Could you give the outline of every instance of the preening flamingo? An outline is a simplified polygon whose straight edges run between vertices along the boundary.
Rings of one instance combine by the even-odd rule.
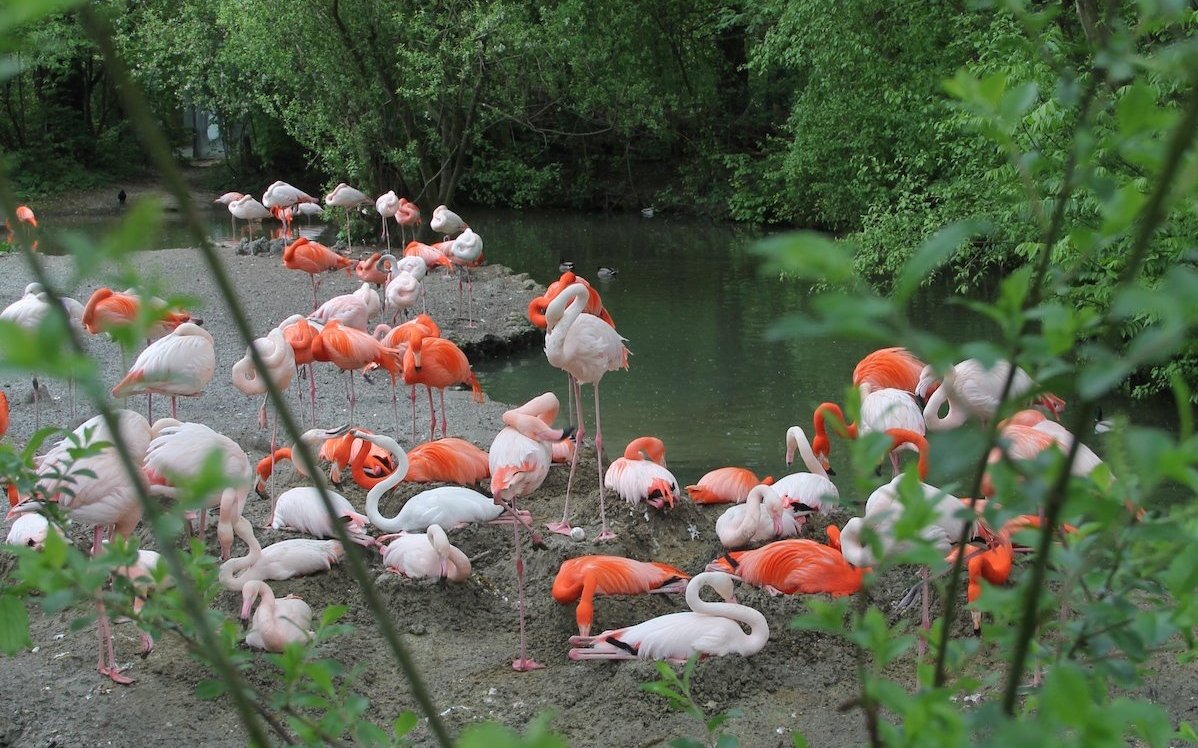
[[[686,490],[693,501],[700,504],[723,503],[739,503],[745,501],[753,487],[759,484],[770,486],[775,482],[771,475],[760,479],[750,469],[739,467],[723,467],[714,469],[703,475],[696,484],[686,486]]]
[[[29,333],[36,335],[44,320],[48,318],[53,309],[53,305],[43,286],[37,282],[26,285],[24,296],[0,311],[0,320],[11,322]],[[60,297],[68,323],[80,330],[84,308],[76,299],[68,297]],[[44,387],[35,373],[32,379],[34,408],[35,412],[35,430],[40,429],[40,401]],[[69,386],[71,402],[71,416],[73,420],[75,411],[74,386],[73,379]]]
[[[1060,450],[1062,454],[1067,454],[1072,435],[1061,426],[1059,432],[1050,427],[1022,425],[1018,423],[1009,423],[1000,430],[1000,444],[992,449],[988,456],[988,466],[1005,459],[1016,461],[1033,461],[1044,451],[1055,448]],[[1070,474],[1079,477],[1088,476],[1104,462],[1091,450],[1081,443],[1070,467]],[[995,488],[988,467],[980,487],[984,495],[994,496]]]
[[[382,289],[386,284],[393,268],[394,260],[392,255],[384,255],[379,252],[373,252],[370,256],[358,262],[355,266],[355,273],[359,279]],[[384,262],[384,258],[391,258],[392,266],[388,267]]]
[[[19,205],[15,211],[19,227],[23,229],[27,233],[22,233],[23,237],[27,235],[32,235],[32,230],[38,228],[38,223],[34,213],[27,205]],[[4,225],[6,232],[6,240],[8,244],[15,245],[15,240],[16,236],[7,216],[5,216]],[[37,251],[38,247],[38,240],[34,238],[30,246],[33,251]]]
[[[370,201],[365,193],[342,182],[337,185],[324,199],[326,205],[344,208],[346,212],[346,238],[347,246],[352,249],[352,236],[350,230],[350,210]]]
[[[863,386],[860,416],[858,423],[859,434],[863,435],[876,432],[886,432],[892,429],[900,429],[922,435],[927,431],[923,415],[912,394],[904,390],[892,388],[886,388],[868,391]],[[898,475],[900,471],[898,452],[901,449],[916,449],[916,447],[905,443],[892,448],[889,452],[893,475]]]
[[[421,214],[417,205],[413,202],[401,197],[399,201],[399,207],[396,216],[396,222],[401,226],[401,241],[404,239],[403,228],[408,227],[413,228],[413,235],[415,238],[416,229],[421,223]]]
[[[814,511],[823,514],[829,513],[839,503],[839,492],[837,487],[830,479],[828,473],[816,457],[804,431],[798,426],[791,426],[786,433],[786,450],[785,461],[788,466],[793,464],[796,449],[809,472],[798,472],[789,474],[777,480],[772,486],[787,506],[803,511]]]
[[[664,442],[655,437],[645,436],[632,440],[626,448],[624,455],[611,463],[604,478],[604,485],[633,506],[643,502],[658,509],[674,506],[680,496],[677,480],[666,467]]]
[[[945,374],[942,382],[937,387],[935,373],[930,365],[922,371],[917,394],[927,400],[923,413],[929,430],[947,430],[961,426],[970,418],[988,422],[997,413],[1003,388],[1010,373],[1010,361],[998,360],[989,368],[978,359],[968,359],[957,364]],[[1026,372],[1017,366],[1008,397],[1015,401],[1023,399],[1038,387]],[[1035,400],[1059,418],[1066,405],[1062,399],[1050,393],[1042,393]],[[945,404],[949,405],[947,413],[942,417],[940,413]]]
[[[426,533],[400,533],[385,546],[381,548],[384,567],[390,572],[409,578],[423,578],[446,579],[452,582],[462,582],[469,576],[471,569],[469,558],[455,546],[451,545],[444,531],[438,524],[428,526]],[[379,539],[380,544],[393,536],[384,536]]]
[[[133,324],[142,315],[142,299],[131,290],[123,293],[114,292],[110,288],[100,287],[92,294],[82,311],[81,323],[90,334],[110,333],[115,329]],[[187,322],[200,323],[190,312],[168,307],[165,301],[153,296],[149,301],[147,339],[153,341],[170,334],[180,325]]]
[[[255,600],[261,598],[245,638],[246,646],[277,653],[283,652],[287,645],[293,643],[307,643],[314,635],[311,626],[312,611],[309,605],[293,594],[281,599],[276,599],[272,589],[264,581],[251,581],[242,588],[243,605],[241,615],[243,620],[248,618]]]
[[[552,594],[555,601],[563,606],[578,600],[575,615],[580,636],[588,636],[594,620],[594,596],[631,595],[655,592],[679,593],[685,590],[689,577],[685,572],[663,563],[637,561],[619,556],[588,555],[564,560],[553,581]]]
[[[386,242],[388,253],[391,249],[388,222],[388,219],[395,218],[400,206],[400,200],[393,189],[375,199],[375,208],[382,219],[382,236]]]
[[[438,250],[430,245],[415,241],[411,241],[406,245],[403,253],[405,257],[411,256],[418,257],[424,261],[426,265],[426,269],[431,270],[437,267],[448,267],[452,265],[451,260]]]
[[[312,348],[320,331],[319,325],[310,324],[306,318],[298,314],[290,316],[281,322],[279,326],[287,342],[291,346],[296,366],[306,365],[309,383],[310,399],[310,421],[315,424],[315,380],[313,363],[315,359],[313,353]],[[302,394],[300,394],[300,411],[302,419]]]
[[[353,261],[335,252],[324,245],[310,240],[305,237],[299,237],[284,248],[283,265],[289,269],[300,270],[309,274],[312,287],[313,311],[317,310],[317,294],[320,283],[319,274],[344,269],[348,275],[354,265]]]
[[[284,580],[327,571],[344,557],[344,549],[339,541],[302,538],[279,541],[263,549],[255,537],[246,556],[232,558],[221,564],[217,577],[224,588],[231,591],[240,591],[248,584],[255,581]]]
[[[137,358],[127,374],[112,390],[113,397],[122,397],[151,393],[171,396],[173,417],[177,416],[177,396],[199,396],[215,374],[215,354],[212,334],[195,324],[188,322],[180,325],[170,334],[151,343]],[[148,408],[152,418],[152,402]]]
[[[698,654],[702,657],[734,654],[748,656],[760,651],[769,639],[769,628],[766,619],[759,611],[746,606],[727,602],[713,603],[702,600],[699,590],[710,585],[726,600],[731,599],[734,584],[731,576],[718,572],[704,572],[693,577],[687,585],[686,599],[691,611],[661,616],[631,627],[606,631],[594,637],[571,637],[570,643],[576,646],[569,651],[569,658],[576,660],[605,659],[662,659],[677,663],[685,662],[691,655]],[[750,630],[747,635],[741,627],[746,624]]]
[[[430,409],[430,439],[435,438],[436,422],[432,393],[433,388],[439,390],[442,416],[441,427],[443,436],[448,436],[447,416],[444,399],[446,387],[464,383],[470,386],[474,402],[481,404],[484,400],[483,392],[466,356],[457,345],[446,339],[435,337],[426,337],[414,328],[409,334],[407,350],[403,353],[402,366],[403,381],[409,385],[424,384],[428,390]]]
[[[595,445],[598,469],[601,530],[595,541],[602,541],[616,536],[606,528],[602,459],[602,441],[598,390],[599,382],[607,372],[627,368],[629,351],[624,345],[625,340],[610,326],[597,317],[584,311],[589,295],[588,287],[577,282],[564,290],[549,304],[546,313],[547,329],[545,351],[550,364],[565,371],[573,377],[573,392],[577,406],[578,428],[576,439],[580,443],[584,431],[582,417],[580,385],[587,383],[593,383],[595,402]],[[569,498],[578,458],[577,450],[572,461],[562,522],[548,525],[551,531],[566,534],[572,531],[569,521]]]
[[[275,327],[264,337],[252,340],[252,348],[256,350],[265,365],[268,377],[280,391],[285,391],[290,385],[296,371],[296,362],[293,348],[288,343],[281,329]],[[258,412],[258,421],[261,428],[267,427],[266,397],[267,389],[265,381],[254,367],[250,348],[247,347],[246,355],[232,366],[231,374],[233,386],[246,395],[252,397],[263,395],[263,401]],[[271,452],[275,447],[275,437],[272,433]]]
[[[356,292],[335,296],[322,304],[308,316],[308,320],[317,322],[324,326],[335,320],[339,321],[343,326],[366,332],[371,313],[369,299],[365,299]],[[363,284],[368,293],[372,293],[368,284]]]
[[[49,501],[57,501],[60,507],[74,521],[93,528],[92,556],[100,554],[104,529],[111,526],[113,533],[128,537],[140,521],[142,510],[135,483],[141,477],[127,475],[113,443],[113,437],[103,417],[96,416],[83,423],[53,447],[40,461],[35,492]],[[144,458],[151,434],[150,425],[141,415],[128,410],[118,410],[115,414],[118,430],[135,464],[139,464]],[[130,684],[133,680],[123,675],[116,666],[108,620],[102,597],[96,598],[100,652],[97,668],[100,673],[121,684]],[[11,508],[7,518],[12,519],[41,507],[41,501],[24,501]],[[76,459],[71,454],[80,448],[107,443],[95,453]]]
[[[313,204],[317,202],[315,198],[287,183],[282,181],[276,181],[267,188],[263,195],[262,204],[283,222],[285,235],[289,236],[292,210],[297,204]]]
[[[812,540],[794,538],[773,542],[754,550],[729,552],[707,565],[706,571],[719,571],[731,574],[747,583],[764,589],[771,594],[816,594],[823,593],[839,596],[853,594],[860,590],[867,568],[854,567],[846,561],[839,548],[822,544]],[[838,529],[833,526],[829,526],[830,533]]]
[[[827,435],[826,418],[832,415],[842,436],[851,439],[856,439],[858,434],[858,424],[849,424],[839,405],[829,402],[825,402],[816,407],[813,415],[814,437],[811,442],[813,452],[823,468],[831,475],[836,475],[831,469],[829,460],[830,450],[830,442]]]
[[[782,499],[771,487],[759,484],[750,491],[745,503],[732,506],[723,513],[716,523],[716,533],[722,545],[729,549],[741,548],[747,545],[794,536],[798,534],[803,522],[783,506]]]
[[[548,473],[551,462],[552,443],[561,439],[563,431],[552,427],[560,406],[557,397],[550,391],[519,407],[505,412],[503,418],[505,426],[494,439],[489,450],[489,464],[491,476],[491,493],[496,503],[503,505],[514,515],[518,510],[516,500],[530,495],[542,485]],[[527,657],[526,650],[523,566],[519,525],[513,522],[514,542],[514,558],[518,595],[519,623],[519,656],[513,663],[513,668],[521,672],[543,667]]]
[[[335,320],[324,327],[314,341],[312,347],[314,360],[330,362],[349,374],[349,385],[347,389],[347,399],[349,407],[349,419],[353,423],[356,400],[354,389],[354,372],[363,369],[369,364],[374,364],[390,372],[393,378],[401,373],[403,359],[398,350],[386,347],[366,332],[341,325],[339,321]]]
[[[584,312],[598,317],[610,326],[615,327],[613,320],[603,304],[600,295],[585,279],[569,271],[563,271],[559,279],[548,286],[545,294],[533,298],[529,303],[527,315],[531,323],[541,329],[546,329],[547,325],[546,314],[550,303],[564,290],[575,283],[582,283],[588,290],[588,297]]]
[[[253,474],[248,457],[238,444],[228,437],[201,423],[181,423],[165,419],[154,424],[154,437],[148,446],[144,462],[144,470],[154,495],[177,499],[179,482],[194,481],[202,474],[212,454],[218,455],[221,473],[229,485],[205,501],[204,506],[200,511],[197,530],[202,538],[206,525],[207,507],[213,504],[219,505],[217,533],[222,561],[230,557],[234,534],[248,544],[253,536],[252,526],[243,516],[244,506],[253,482]]]
[[[231,203],[244,197],[243,193],[230,191],[223,194],[213,200],[213,205],[218,204],[223,206],[227,209]],[[231,233],[235,235],[235,218],[230,211]]]
[[[357,512],[347,498],[333,491],[327,492],[337,514],[330,517],[316,487],[307,486],[291,488],[280,495],[275,504],[270,528],[291,530],[319,538],[336,538],[334,522],[342,524],[350,537],[355,543],[366,546],[374,545],[374,540],[366,532],[367,517]]]

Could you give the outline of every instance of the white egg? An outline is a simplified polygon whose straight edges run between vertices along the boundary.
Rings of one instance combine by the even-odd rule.
[[[570,537],[575,540],[578,541],[585,539],[586,535],[585,530],[581,527],[573,527],[570,533]]]

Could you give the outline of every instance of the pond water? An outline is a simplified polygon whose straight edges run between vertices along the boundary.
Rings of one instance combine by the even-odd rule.
[[[609,457],[620,456],[627,441],[644,434],[658,435],[666,443],[668,463],[682,485],[696,481],[706,470],[725,465],[741,465],[777,477],[789,472],[783,461],[785,430],[799,424],[811,435],[811,414],[820,401],[841,401],[855,364],[874,347],[854,341],[764,340],[764,333],[781,314],[804,307],[806,290],[759,274],[760,260],[748,250],[758,236],[734,227],[684,219],[471,210],[468,219],[486,239],[486,260],[526,272],[544,285],[558,278],[560,261],[567,260],[598,288],[631,353],[629,370],[608,373],[599,385],[605,451]],[[550,389],[566,404],[565,374],[549,365],[540,347],[504,359],[478,362],[473,365],[489,398],[515,405]],[[947,288],[926,288],[911,307],[920,324],[955,342],[988,337],[997,332],[991,322],[959,306],[946,304]],[[1114,399],[1103,405],[1107,416],[1134,412],[1135,423],[1175,430],[1177,420],[1170,400],[1131,403]],[[161,247],[185,246],[191,243],[182,225],[168,220],[161,235],[148,243]],[[209,230],[218,241],[232,235],[225,213],[212,211]],[[115,219],[74,219],[68,228],[100,230]],[[590,386],[583,387],[583,405],[588,431],[593,434],[593,398]],[[616,278],[600,280],[595,272],[600,265],[617,268]],[[847,459],[848,450],[834,443],[834,458]],[[933,483],[951,477],[933,472]],[[849,484],[844,477],[838,479],[843,492]],[[319,223],[304,232],[316,233]]]

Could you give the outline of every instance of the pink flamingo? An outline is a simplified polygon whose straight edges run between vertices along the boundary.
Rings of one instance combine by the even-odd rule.
[[[460,216],[443,205],[439,205],[434,210],[430,224],[430,228],[435,232],[443,235],[447,239],[469,227]]]
[[[368,322],[371,316],[369,300],[354,292],[333,297],[319,306],[315,311],[308,315],[308,319],[319,323],[323,326],[328,324],[334,320],[338,320],[343,326],[366,332]],[[369,284],[364,284],[368,292],[370,292]]]
[[[262,204],[283,222],[285,236],[290,236],[290,229],[292,210],[297,204],[313,204],[317,202],[315,198],[287,183],[282,181],[276,181],[267,188],[263,195]]]
[[[142,508],[133,479],[127,474],[112,442],[113,438],[102,416],[95,416],[82,424],[67,437],[59,441],[40,461],[35,493],[59,504],[73,521],[93,528],[92,556],[100,555],[105,528],[112,528],[109,533],[129,537],[140,520]],[[115,414],[118,430],[135,463],[139,463],[144,458],[151,434],[150,425],[141,415],[128,410],[118,410]],[[97,596],[96,602],[99,648],[98,671],[120,685],[132,683],[132,679],[121,674],[116,665],[108,619],[102,597]],[[43,504],[39,501],[24,501],[11,508],[8,515],[9,520],[38,510]],[[98,452],[77,459],[72,456],[78,449],[91,445],[99,447]]]
[[[292,349],[296,367],[306,364],[310,395],[310,414],[311,422],[315,424],[315,379],[314,375],[312,346],[320,330],[320,326],[311,324],[302,315],[296,314],[288,317],[280,323],[279,328],[288,344]],[[301,404],[299,410],[302,419],[302,393],[297,393]]]
[[[400,351],[383,346],[380,342],[364,331],[342,326],[339,321],[334,320],[325,326],[315,339],[312,347],[315,360],[330,362],[349,374],[349,385],[347,389],[350,422],[354,421],[356,398],[354,391],[354,373],[372,363],[389,371],[393,378],[399,375],[403,366],[403,358]]]
[[[745,503],[733,505],[718,518],[716,525],[716,533],[722,545],[729,549],[738,549],[745,546],[794,536],[798,534],[802,526],[802,521],[784,508],[782,498],[769,486],[758,485],[751,490]]]
[[[589,300],[589,289],[581,283],[576,283],[563,290],[549,305],[546,313],[547,327],[545,350],[549,363],[573,376],[574,396],[577,407],[578,431],[576,436],[580,441],[583,431],[580,384],[593,383],[595,404],[595,445],[598,466],[601,530],[596,540],[601,541],[616,537],[606,526],[602,460],[602,446],[598,386],[604,374],[622,368],[627,369],[629,351],[624,345],[624,339],[610,326],[599,318],[582,311]],[[566,534],[571,532],[569,521],[569,497],[578,457],[575,452],[568,481],[566,502],[562,521],[548,526],[551,531]]]
[[[221,558],[226,561],[230,556],[234,534],[249,545],[253,536],[252,526],[243,515],[244,506],[253,483],[253,472],[247,455],[235,441],[201,423],[180,423],[171,419],[164,419],[154,423],[154,437],[148,446],[144,461],[144,472],[154,495],[173,499],[178,497],[177,483],[191,481],[201,475],[212,453],[219,455],[222,474],[229,484],[207,500],[198,517],[197,534],[202,538],[205,532],[208,506],[216,503],[219,507],[217,534]]]
[[[466,228],[452,243],[450,258],[454,265],[460,268],[458,288],[459,298],[459,318],[462,304],[462,277],[464,273],[468,290],[467,317],[467,328],[476,327],[473,321],[472,292],[472,282],[470,274],[470,268],[480,266],[483,261],[483,243],[481,237],[470,228]]]
[[[632,659],[665,660],[680,664],[696,653],[701,656],[752,655],[761,650],[769,639],[769,628],[765,617],[757,610],[743,605],[727,602],[715,603],[704,601],[699,594],[703,587],[711,585],[726,601],[733,598],[733,578],[721,572],[703,572],[692,578],[686,587],[686,599],[691,611],[661,616],[631,627],[606,631],[594,637],[581,636],[571,637],[569,657],[574,660],[611,659],[619,660]],[[746,635],[741,624],[747,625],[750,630]]]
[[[233,218],[247,221],[250,239],[253,239],[253,223],[261,221],[272,216],[272,212],[251,195],[246,195],[227,204],[227,208]]]
[[[172,404],[172,418],[177,416],[177,396],[199,396],[215,374],[215,355],[212,335],[202,327],[189,322],[178,325],[172,333],[153,342],[140,354],[127,374],[112,390],[113,397],[122,397],[150,393],[170,395]],[[152,419],[152,412],[147,415]]]
[[[395,218],[400,206],[400,199],[396,194],[394,189],[380,196],[375,201],[375,208],[382,218],[382,235],[386,242],[388,253],[391,249],[388,224],[388,219]]]
[[[342,182],[337,185],[324,199],[326,205],[344,208],[346,212],[346,242],[348,247],[352,249],[352,236],[350,232],[350,210],[360,205],[371,201],[365,193]]]
[[[635,439],[629,443],[622,457],[611,463],[604,478],[605,485],[630,504],[634,506],[644,502],[658,509],[674,506],[679,496],[678,482],[666,467],[664,442],[655,437],[646,436]]]
[[[431,524],[424,533],[403,533],[379,538],[379,542],[390,540],[388,545],[381,547],[384,567],[390,572],[409,578],[424,578],[445,579],[451,582],[462,582],[469,576],[471,569],[469,558],[458,548],[450,544],[445,532],[438,524]]]
[[[788,466],[793,463],[796,450],[800,453],[801,459],[809,472],[798,472],[789,474],[777,480],[772,486],[786,505],[807,512],[815,511],[824,514],[828,513],[839,503],[839,491],[836,485],[830,480],[829,473],[818,460],[802,428],[798,426],[792,426],[787,430],[785,462]]]
[[[23,296],[0,311],[0,319],[11,322],[30,333],[36,334],[42,323],[52,312],[54,308],[42,284],[34,282],[27,285]],[[85,307],[76,300],[69,297],[61,297],[62,308],[72,326],[78,331],[82,332]],[[35,412],[35,430],[40,429],[40,403],[44,387],[35,373],[32,379],[34,408]],[[70,390],[72,420],[75,412],[74,386],[72,379]]]
[[[759,484],[770,485],[775,481],[771,475],[760,479],[750,469],[739,467],[723,467],[709,471],[696,483],[685,487],[693,502],[702,504],[719,503],[740,503],[745,501],[753,487]]]
[[[933,431],[953,429],[963,425],[970,417],[987,422],[997,413],[1003,388],[1010,373],[1011,362],[1002,360],[994,362],[993,366],[988,368],[978,359],[968,359],[957,364],[945,374],[942,382],[938,382],[930,365],[923,368],[917,388],[917,396],[925,398],[926,402],[923,412],[928,429]],[[1010,398],[1016,400],[1022,398],[1035,390],[1037,385],[1025,371],[1016,367],[1009,394]],[[1043,393],[1034,399],[1058,418],[1065,406],[1065,401],[1051,393]],[[949,408],[943,417],[939,413],[946,403]]]
[[[517,510],[516,499],[530,495],[543,484],[551,464],[551,444],[563,438],[563,430],[551,428],[559,409],[559,403],[554,393],[548,392],[531,400],[522,406],[505,412],[503,419],[505,426],[494,439],[489,450],[489,463],[491,475],[491,492],[496,502],[502,504],[514,514]],[[519,525],[513,524],[515,553],[514,557],[518,592],[520,656],[513,662],[513,669],[523,672],[544,667],[527,657],[526,650],[523,569]]]
[[[286,247],[283,254],[283,266],[289,269],[300,270],[310,275],[312,287],[313,311],[317,309],[317,293],[320,283],[318,275],[327,272],[344,269],[348,275],[354,265],[353,261],[336,253],[323,244],[311,241],[301,236]]]
[[[422,221],[419,208],[415,203],[401,197],[399,200],[399,205],[396,217],[397,224],[401,227],[401,241],[405,240],[403,230],[406,226],[413,228],[413,236],[414,238]]]
[[[213,205],[218,204],[223,206],[227,209],[231,203],[244,197],[244,193],[230,191],[223,194],[213,200]],[[231,233],[235,235],[235,225],[234,221],[235,217],[230,212],[231,229]]]
[[[293,595],[277,600],[269,585],[262,581],[251,581],[242,588],[243,606],[240,614],[243,620],[248,619],[254,602],[260,597],[259,605],[254,612],[250,627],[245,639],[246,644],[252,648],[278,653],[282,653],[288,644],[308,642],[315,634],[310,630],[312,614],[310,606],[301,599]]]
[[[218,572],[218,579],[224,588],[231,591],[242,591],[245,586],[255,581],[284,580],[327,571],[344,557],[344,549],[339,541],[302,538],[279,541],[263,549],[251,533],[253,539],[246,556],[233,558],[222,563]]]
[[[364,530],[369,521],[366,516],[358,513],[348,499],[333,490],[327,492],[337,514],[330,518],[317,488],[308,486],[289,489],[280,495],[276,500],[270,527],[274,529],[286,529],[306,534],[318,538],[335,538],[334,522],[342,523],[354,543],[371,547],[376,542]]]
[[[893,388],[886,388],[871,390],[869,385],[861,385],[861,392],[863,396],[858,426],[860,435],[876,432],[885,432],[891,429],[901,429],[923,435],[927,432],[924,416],[913,395],[905,390]],[[891,449],[888,454],[892,465],[893,475],[898,475],[900,471],[898,451],[902,449],[916,449],[907,443]]]

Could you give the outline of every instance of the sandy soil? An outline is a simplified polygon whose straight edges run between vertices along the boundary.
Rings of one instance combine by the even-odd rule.
[[[484,718],[519,726],[546,709],[555,713],[554,726],[576,746],[651,746],[681,735],[702,736],[703,727],[638,688],[656,676],[652,663],[572,663],[566,656],[566,639],[576,632],[572,607],[556,606],[550,595],[551,579],[564,558],[598,552],[665,561],[695,573],[721,552],[712,527],[722,508],[697,506],[685,500],[670,513],[631,513],[621,505],[608,505],[618,540],[602,545],[546,534],[546,547],[527,551],[530,654],[548,667],[521,675],[509,668],[517,647],[515,593],[510,530],[489,525],[454,532],[450,539],[476,561],[472,577],[461,586],[415,582],[380,573],[376,582],[431,688],[434,700],[452,731]],[[138,633],[130,623],[115,626],[117,658],[137,684],[119,688],[95,674],[95,629],[71,631],[70,616],[34,614],[33,650],[0,660],[0,746],[159,745],[166,730],[172,745],[243,746],[246,739],[227,700],[200,702],[194,697],[194,684],[210,675],[176,640],[166,636],[147,660],[137,659]],[[748,586],[737,591],[740,602],[762,609],[772,629],[768,646],[753,658],[722,658],[699,665],[695,699],[711,713],[737,707],[747,714],[726,726],[748,746],[789,746],[791,730],[803,730],[812,746],[861,744],[866,738],[859,716],[837,710],[856,693],[854,651],[838,637],[789,630],[788,621],[806,608],[802,597],[770,597]],[[217,342],[218,376],[201,397],[179,402],[180,418],[202,421],[238,440],[256,460],[269,442],[255,424],[255,404],[228,385],[226,371],[244,352],[194,250],[180,249],[146,254],[139,266],[174,289],[206,301],[200,311]],[[322,654],[367,667],[357,688],[372,699],[371,716],[384,725],[415,704],[347,573],[336,567],[328,574],[273,584],[278,594],[298,593],[316,609],[347,602],[354,634],[323,645]],[[456,283],[437,276],[429,284],[430,312],[476,354],[498,351],[509,337],[529,335],[521,314],[535,285],[525,277],[491,267],[476,275],[475,294],[482,324],[468,332],[456,318]],[[223,259],[260,334],[294,311],[303,310],[309,293],[307,278],[282,268],[277,257],[234,256],[230,247]],[[464,391],[448,393],[450,431],[486,448],[500,427],[501,403],[472,404]],[[637,598],[604,598],[597,603],[596,630],[619,627],[683,608],[681,597],[654,595]],[[1151,690],[1177,719],[1195,719],[1195,671],[1163,662]],[[389,386],[380,378],[358,387],[360,425],[394,433]],[[575,518],[593,536],[597,527],[597,477],[593,449],[583,450]],[[318,422],[331,426],[347,421],[346,403],[333,369],[318,368]],[[556,467],[541,490],[523,504],[542,523],[561,515],[567,469]],[[14,407],[10,439],[23,443],[32,431],[32,407],[22,402],[29,383],[9,376],[1,380]],[[18,297],[29,276],[19,257],[0,257],[0,298],[5,304]],[[876,594],[887,611],[915,579],[915,571],[903,569],[884,577]],[[88,347],[111,385],[120,375],[120,360],[113,343],[93,338]],[[83,301],[98,283],[72,284],[72,260],[47,257],[52,275]],[[55,400],[43,409],[43,422],[66,424],[70,413],[61,383],[50,384]],[[351,290],[356,284],[341,274],[327,277],[321,297]],[[387,514],[423,487],[405,486],[383,502]],[[266,505],[252,497],[246,514],[256,527],[266,518]],[[259,661],[247,672],[252,684],[266,683],[272,667]],[[991,650],[983,646],[974,666],[984,677],[993,667]],[[220,609],[234,615],[240,599],[223,592],[216,600]],[[365,493],[350,484],[339,489],[361,508]],[[910,684],[913,659],[898,665],[894,677]],[[412,444],[406,408],[398,436],[405,447]],[[258,531],[264,545],[288,536],[285,532]],[[11,571],[12,557],[0,554],[0,576]],[[414,736],[423,744],[431,740],[422,722]],[[417,416],[420,428],[428,428],[423,398]],[[302,483],[285,475],[277,490]],[[843,512],[831,518],[841,525],[849,516]],[[966,615],[954,624],[963,632]],[[81,404],[80,418],[92,412]]]

